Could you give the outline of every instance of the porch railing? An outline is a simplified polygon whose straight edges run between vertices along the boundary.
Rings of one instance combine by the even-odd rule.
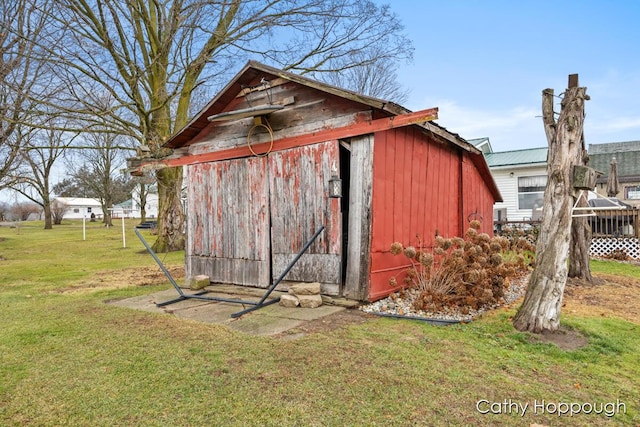
[[[636,208],[630,209],[600,209],[595,208],[580,213],[591,214],[587,218],[592,230],[592,242],[590,251],[593,256],[606,256],[616,251],[621,251],[633,259],[640,259],[640,209]],[[504,220],[502,221],[494,221],[494,230],[496,235],[504,235],[505,231],[508,233],[514,230],[520,230],[520,234],[534,243],[540,223],[538,220]]]

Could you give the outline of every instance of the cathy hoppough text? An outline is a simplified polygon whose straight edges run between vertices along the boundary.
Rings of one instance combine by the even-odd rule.
[[[524,416],[529,413],[536,415],[543,415],[572,416],[580,414],[588,414],[603,415],[607,417],[612,417],[618,414],[626,414],[626,404],[617,399],[615,402],[554,402],[543,400],[535,400],[532,402],[520,402],[510,399],[496,402],[482,399],[476,402],[476,410],[483,414],[494,414],[517,415]]]

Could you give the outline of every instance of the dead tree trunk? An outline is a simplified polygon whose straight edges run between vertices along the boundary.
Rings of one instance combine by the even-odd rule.
[[[548,89],[543,90],[543,121],[549,147],[547,163],[548,179],[545,191],[541,227],[536,246],[536,266],[532,273],[523,303],[513,320],[514,327],[519,330],[537,333],[544,331],[553,331],[558,329],[563,295],[567,277],[567,260],[569,255],[573,200],[572,195],[572,168],[582,156],[582,132],[584,120],[584,102],[587,98],[585,89],[570,84],[561,103],[561,111],[556,123],[553,110],[554,90]]]
[[[588,282],[593,282],[593,278],[591,274],[590,265],[590,249],[592,237],[592,233],[591,226],[586,216],[577,216],[572,219],[569,264],[568,277],[578,278]],[[578,197],[576,207],[584,207],[589,206],[585,197]],[[586,165],[588,162],[586,153],[583,151],[581,158],[581,164]]]

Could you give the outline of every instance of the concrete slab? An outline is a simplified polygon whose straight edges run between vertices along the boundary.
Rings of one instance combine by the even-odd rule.
[[[300,308],[302,307],[289,308],[283,307],[277,304],[275,304],[263,308],[259,310],[259,314],[269,316],[285,318],[306,321],[310,321],[344,310],[344,307],[324,305],[316,308]]]
[[[278,334],[299,326],[304,322],[299,320],[262,315],[256,312],[252,312],[227,324],[231,328],[252,335],[273,335]]]
[[[110,301],[109,304],[116,306],[156,313],[162,313],[206,323],[222,324],[232,329],[249,334],[266,336],[279,334],[300,326],[306,322],[316,320],[346,309],[340,306],[325,305],[315,308],[286,308],[275,303],[248,313],[236,319],[232,318],[231,314],[241,311],[251,305],[193,299],[187,299],[162,307],[157,307],[156,304],[172,300],[180,297],[174,288],[147,295],[134,297],[122,300]],[[204,295],[208,297],[218,297],[256,302],[260,301],[260,296],[247,295],[247,290],[239,286],[237,294],[227,285],[224,292],[210,292]],[[183,289],[184,293],[188,295],[196,293]]]

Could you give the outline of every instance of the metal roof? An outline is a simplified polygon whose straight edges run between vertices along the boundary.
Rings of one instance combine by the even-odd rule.
[[[546,164],[548,149],[546,146],[541,148],[537,148],[516,150],[490,153],[485,154],[486,161],[490,168],[505,166],[528,166],[538,164]]]

